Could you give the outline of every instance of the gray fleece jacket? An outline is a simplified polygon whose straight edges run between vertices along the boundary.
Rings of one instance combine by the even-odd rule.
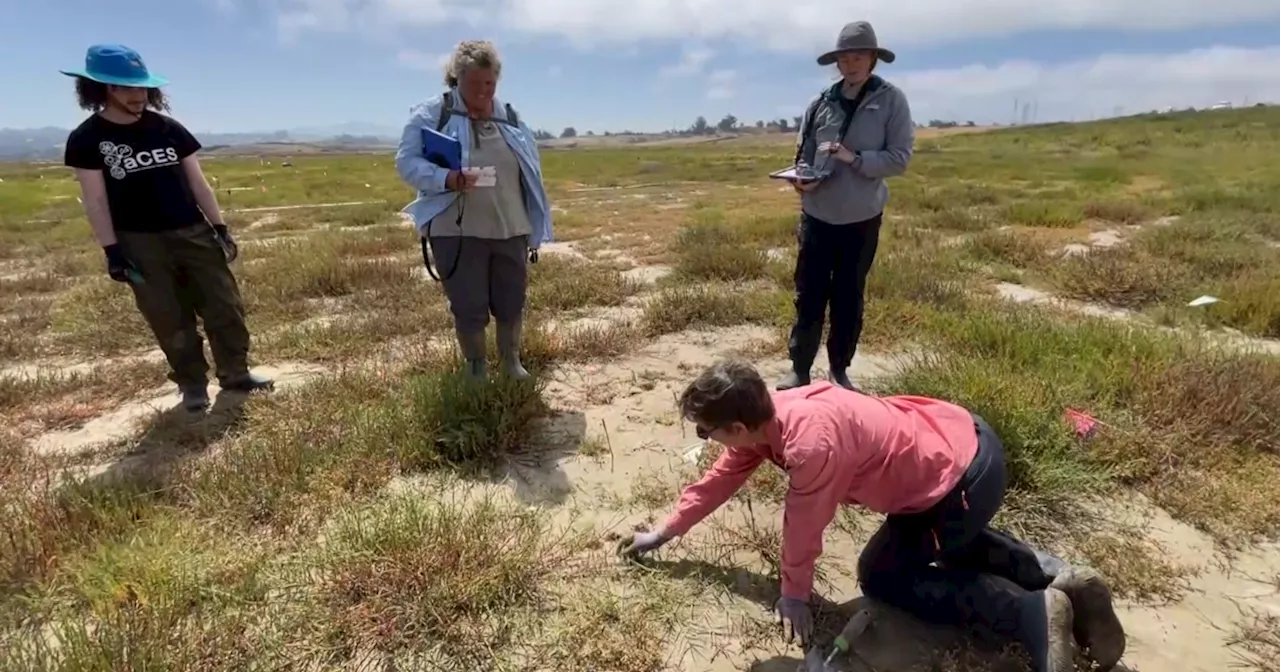
[[[798,157],[819,172],[832,171],[819,185],[802,196],[802,209],[808,215],[831,224],[848,224],[868,220],[882,213],[888,201],[889,191],[884,178],[904,174],[913,155],[914,126],[906,96],[901,90],[874,74],[866,83],[867,91],[842,142],[857,157],[853,164],[846,164],[832,155],[815,156],[817,145],[836,140],[847,110],[853,103],[842,94],[842,82],[838,81],[812,100],[804,116],[798,136]],[[805,130],[812,121],[812,131],[806,136]]]

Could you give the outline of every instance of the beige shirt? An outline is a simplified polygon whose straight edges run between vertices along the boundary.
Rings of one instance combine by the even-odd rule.
[[[475,187],[456,198],[451,205],[431,222],[430,236],[463,236],[503,240],[533,233],[525,206],[524,191],[518,157],[503,138],[497,122],[472,120],[472,146],[469,157],[470,166],[477,168],[492,166],[496,169],[496,184],[491,187]],[[463,215],[461,228],[456,224],[460,208]]]

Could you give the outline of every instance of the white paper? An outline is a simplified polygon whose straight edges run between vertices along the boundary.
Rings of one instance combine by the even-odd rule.
[[[1209,295],[1204,295],[1193,300],[1186,305],[1192,307],[1198,307],[1212,304],[1221,301],[1217,298]]]
[[[769,176],[774,179],[780,179],[795,182],[807,182],[819,179],[814,175],[798,175],[796,165],[773,173]]]
[[[690,464],[695,465],[698,463],[702,456],[706,443],[704,442],[700,442],[689,447],[683,454],[684,460]]]
[[[492,166],[484,166],[486,167],[464,169],[470,174],[474,175],[477,179],[474,186],[479,187],[494,187],[496,184],[496,167]]]

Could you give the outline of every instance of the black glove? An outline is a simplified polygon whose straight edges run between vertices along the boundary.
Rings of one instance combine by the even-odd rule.
[[[126,257],[118,244],[111,244],[103,248],[107,261],[109,277],[118,282],[133,282],[138,283],[142,282],[142,277],[140,272],[134,264]]]
[[[225,224],[215,224],[213,227],[220,244],[222,246],[227,263],[233,262],[238,256],[238,247],[231,235],[228,228]]]

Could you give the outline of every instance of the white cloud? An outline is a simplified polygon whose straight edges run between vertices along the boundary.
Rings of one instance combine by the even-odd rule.
[[[563,38],[578,45],[634,43],[647,40],[740,39],[775,50],[815,53],[833,41],[841,23],[860,18],[872,21],[886,47],[904,47],[942,44],[961,40],[1038,30],[1120,28],[1140,31],[1222,26],[1280,18],[1280,3],[1273,0],[1160,0],[1074,0],[1068,4],[1030,0],[873,0],[852,11],[846,0],[792,0],[782,5],[772,0],[637,0],[607,3],[600,0],[267,0],[277,7],[283,32],[373,27],[410,32],[421,26],[460,22],[473,27]]]
[[[684,77],[697,75],[702,73],[714,54],[711,49],[699,46],[694,46],[683,49],[679,62],[664,67],[659,70],[659,77]]]
[[[443,68],[450,57],[449,53],[428,53],[411,49],[401,49],[397,55],[397,60],[402,66],[413,70],[437,72],[442,72]]]
[[[1014,103],[1031,105],[1039,121],[1074,120],[1191,106],[1206,107],[1223,100],[1238,105],[1257,102],[1280,102],[1280,46],[1254,49],[1216,47],[1171,54],[1106,54],[1089,59],[1051,65],[1026,61],[1011,61],[995,66],[974,65],[945,69],[892,72],[887,67],[882,74],[905,91],[918,123],[935,118],[948,120],[1007,123],[1021,117],[1021,109],[1015,113]]]
[[[736,96],[736,88],[738,73],[733,70],[718,70],[709,74],[707,78],[706,99],[715,101],[732,99]]]

